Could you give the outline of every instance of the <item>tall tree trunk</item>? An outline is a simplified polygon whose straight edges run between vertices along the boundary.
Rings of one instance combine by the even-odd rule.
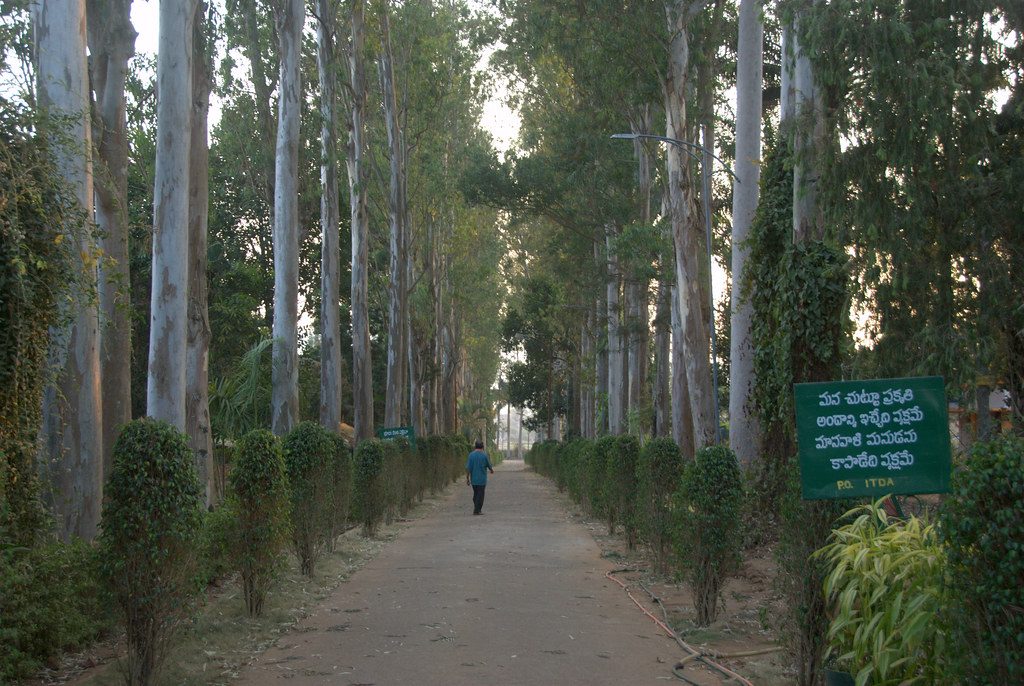
[[[649,321],[647,295],[649,282],[631,271],[626,293],[628,319],[627,332],[628,339],[627,410],[638,410],[644,405],[646,398],[645,387]],[[640,199],[640,222],[647,226],[651,221],[651,199],[652,187],[650,154],[646,143],[640,139],[634,139],[634,152],[637,163],[637,180]],[[630,126],[634,133],[650,133],[652,119],[650,105],[644,105]]]
[[[607,288],[601,290],[595,304],[594,318],[595,322],[595,331],[599,333],[596,342],[597,349],[595,362],[596,376],[597,413],[595,417],[595,431],[597,435],[603,435],[609,432],[608,412],[609,394],[608,384],[609,380],[609,349],[607,335]],[[603,268],[604,264],[600,243],[595,240],[594,245],[594,264],[599,269]]]
[[[702,242],[690,163],[685,150],[678,145],[670,145],[666,153],[671,220],[676,268],[677,294],[686,374],[694,433],[694,448],[700,448],[716,441],[717,418],[712,381],[709,345],[709,327],[702,313],[704,297],[701,282]],[[686,100],[690,66],[689,61],[688,24],[696,5],[686,2],[676,2],[667,12],[670,37],[669,66],[664,87],[668,137],[684,141],[690,139],[686,118]]]
[[[820,159],[824,146],[825,129],[823,92],[814,74],[810,57],[800,44],[798,32],[792,31],[794,58],[794,116],[798,118],[794,144],[794,183],[793,236],[796,243],[808,240],[821,240],[824,236],[824,221],[817,199],[817,191],[820,175]],[[797,12],[798,25],[807,10],[803,9]]]
[[[244,53],[250,65],[250,74],[254,92],[254,100],[261,147],[265,157],[257,167],[262,178],[267,204],[272,203],[275,196],[275,168],[274,121],[271,109],[271,94],[276,84],[268,82],[267,68],[264,58],[264,49],[260,36],[259,18],[262,10],[255,0],[247,0],[239,6],[245,17],[246,42]]]
[[[594,314],[592,309],[588,308],[586,319],[582,326],[580,342],[580,358],[578,366],[579,390],[579,398],[578,412],[580,419],[580,436],[584,438],[594,438],[594,386],[591,373],[594,368],[594,349],[593,338]]]
[[[320,94],[321,136],[321,164],[320,168],[321,194],[320,220],[321,228],[321,334],[320,423],[331,432],[339,432],[341,422],[342,372],[340,317],[340,245],[339,230],[340,214],[338,186],[336,67],[335,36],[337,28],[337,0],[317,0],[316,6],[319,19],[317,29],[317,53]]]
[[[625,409],[623,405],[625,386],[623,377],[625,366],[620,308],[620,277],[618,259],[615,253],[614,241],[617,234],[616,228],[609,226],[606,235],[607,265],[608,270],[606,287],[608,354],[608,410],[609,434],[618,435],[623,432],[625,423]]]
[[[655,322],[655,371],[656,375],[654,399],[655,420],[654,435],[661,437],[671,436],[671,398],[670,394],[671,380],[670,358],[671,352],[671,285],[667,280],[663,279],[659,281]]]
[[[192,99],[192,58],[193,24],[196,6],[195,0],[178,1],[160,0],[157,90],[161,95],[157,107],[157,140],[154,203],[151,312],[147,393],[147,413],[154,418],[169,422],[182,431],[185,427],[186,367],[186,347],[188,320],[187,286],[188,280],[189,196],[190,148],[181,141],[191,141]]]
[[[207,268],[209,190],[209,154],[207,137],[210,96],[213,84],[211,42],[206,35],[210,24],[202,19],[207,3],[201,2],[197,7],[193,38],[194,51],[192,76],[193,104],[190,138],[188,322],[186,358],[186,431],[208,507],[217,500],[214,472],[211,422],[209,406],[209,347],[211,334],[209,322]]]
[[[790,124],[795,108],[795,80],[794,76],[795,66],[793,48],[794,25],[790,22],[785,22],[782,29],[780,56],[781,64],[780,113],[780,128],[785,129]]]
[[[357,440],[371,438],[374,432],[372,370],[368,310],[368,237],[369,231],[367,207],[364,128],[366,92],[365,69],[363,55],[365,39],[364,13],[366,0],[355,0],[353,4],[349,61],[352,96],[347,165],[350,193],[352,254],[351,265],[351,295],[353,354],[353,382],[354,427]]]
[[[87,4],[89,49],[92,56],[92,81],[96,99],[93,115],[94,139],[100,162],[95,183],[95,214],[103,258],[99,264],[100,354],[102,397],[104,474],[108,473],[114,442],[121,426],[131,420],[131,323],[128,292],[129,276],[127,197],[127,172],[128,154],[125,106],[125,87],[129,60],[134,53],[136,34],[130,18],[131,0],[89,0]]]
[[[382,52],[379,58],[379,69],[390,158],[389,206],[390,222],[389,263],[390,270],[385,412],[385,425],[394,427],[402,424],[406,368],[405,342],[407,285],[406,280],[407,263],[402,185],[404,168],[402,135],[399,124],[398,103],[393,68],[393,56],[390,31],[390,3],[386,0],[381,5]]]
[[[97,532],[102,500],[103,440],[98,313],[88,290],[97,283],[96,269],[86,258],[95,252],[90,230],[79,230],[70,237],[79,242],[77,269],[84,275],[84,291],[74,294],[74,301],[62,306],[61,324],[51,329],[47,364],[56,381],[44,390],[43,408],[41,469],[52,490],[51,506],[62,538],[80,537],[92,540]],[[93,204],[93,186],[86,49],[86,9],[84,0],[42,0],[31,5],[39,106],[50,113],[67,119],[66,138],[54,148],[57,170],[88,218]]]
[[[759,196],[761,144],[762,70],[762,50],[763,28],[760,3],[755,0],[741,0],[739,11],[739,32],[737,52],[737,96],[735,173],[736,179],[733,189],[732,272],[730,357],[729,443],[743,467],[749,470],[759,457],[761,444],[759,420],[750,399],[754,384],[753,348],[752,343],[753,308],[751,300],[743,295],[748,275],[745,270],[750,249],[747,243]]]
[[[298,214],[298,158],[301,106],[301,43],[304,9],[303,0],[281,0],[274,15],[278,34],[280,58],[277,143],[275,154],[274,239],[274,292],[271,420],[273,433],[283,436],[299,422],[297,321],[298,317],[298,257],[299,237]]]
[[[690,395],[686,370],[684,338],[680,309],[680,299],[677,294],[678,286],[673,286],[670,294],[671,306],[672,339],[671,344],[672,384],[672,436],[686,459],[693,459],[695,452],[694,429]]]

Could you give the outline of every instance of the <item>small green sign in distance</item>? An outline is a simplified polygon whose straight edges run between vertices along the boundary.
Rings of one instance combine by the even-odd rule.
[[[406,438],[414,447],[416,444],[416,440],[414,427],[391,427],[381,428],[377,430],[377,437],[383,439]]]
[[[796,384],[794,389],[801,481],[803,498],[809,500],[900,494],[939,493],[949,491],[951,459],[947,404],[942,377],[916,377],[912,378]]]

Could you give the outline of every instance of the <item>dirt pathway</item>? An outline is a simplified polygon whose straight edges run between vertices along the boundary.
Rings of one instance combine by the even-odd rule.
[[[377,685],[406,684],[426,685],[616,685],[672,682],[671,666],[680,653],[604,574],[612,568],[586,530],[571,521],[554,499],[550,482],[522,468],[522,463],[505,463],[489,481],[483,516],[472,516],[471,490],[460,483],[451,489],[442,507],[434,515],[414,522],[378,556],[334,592],[313,613],[240,675],[240,684],[298,686],[305,684]]]

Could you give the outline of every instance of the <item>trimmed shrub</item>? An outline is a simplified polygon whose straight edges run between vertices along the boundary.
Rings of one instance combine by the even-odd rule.
[[[355,452],[355,463],[354,482],[355,500],[361,517],[363,536],[370,537],[375,534],[383,518],[386,505],[383,481],[384,453],[383,441],[375,438],[360,441]]]
[[[346,442],[340,435],[331,434],[335,448],[333,452],[330,466],[331,482],[331,493],[329,549],[333,552],[335,548],[337,539],[344,531],[348,521],[352,496],[352,458],[351,451]]]
[[[446,465],[444,464],[446,453],[446,445],[443,437],[439,435],[431,435],[425,439],[428,455],[428,477],[430,494],[434,495],[444,488],[445,482]]]
[[[153,682],[173,632],[190,611],[192,599],[200,589],[196,573],[196,537],[201,525],[201,494],[193,463],[193,456],[184,434],[168,424],[150,419],[140,419],[127,424],[116,441],[101,522],[100,545],[101,575],[121,612],[125,625],[127,649],[125,676],[128,685],[147,685]]]
[[[708,446],[698,451],[694,461],[685,468],[675,496],[674,519],[674,535],[677,560],[693,593],[698,626],[707,626],[716,619],[722,587],[726,579],[739,568],[742,539],[740,524],[743,493],[741,475],[735,454],[725,446]]]
[[[636,494],[638,489],[637,472],[640,450],[640,443],[636,436],[622,435],[616,438],[615,447],[606,465],[606,485],[608,489],[608,510],[614,512],[614,518],[623,526],[629,550],[635,549],[637,540]]]
[[[655,568],[663,574],[667,571],[671,539],[671,500],[682,476],[683,466],[682,454],[675,442],[670,438],[660,437],[649,441],[641,452],[638,465],[638,512],[641,534],[653,553]]]
[[[428,448],[428,443],[425,439],[417,440],[415,451],[416,463],[416,473],[418,477],[417,492],[417,498],[419,502],[423,502],[425,496],[431,485],[431,477],[433,469],[431,461],[431,454]]]
[[[954,475],[951,494],[941,510],[941,534],[947,545],[952,606],[950,610],[951,644],[957,646],[955,667],[962,684],[999,684],[1024,683],[1024,438],[1008,436],[994,441],[975,444],[966,461]]]
[[[237,536],[237,516],[233,507],[226,503],[211,511],[202,511],[202,523],[198,535],[197,545],[199,554],[198,565],[199,578],[203,584],[208,585],[225,578],[235,570],[233,559],[233,549]]]
[[[252,618],[262,614],[264,600],[284,563],[284,551],[289,539],[289,484],[281,445],[277,437],[268,431],[257,428],[240,439],[236,447],[236,459],[229,478],[231,488],[228,502],[224,509],[234,513],[236,517],[236,534],[233,547],[233,560],[240,574],[247,611]]]
[[[606,496],[604,487],[605,477],[609,455],[614,453],[615,436],[603,436],[595,442],[587,463],[586,486],[588,509],[591,516],[598,518],[609,518],[606,503]],[[614,522],[610,521],[610,527]]]
[[[382,440],[383,462],[381,479],[384,497],[384,515],[383,520],[385,524],[389,525],[396,519],[400,507],[403,487],[402,482],[403,477],[400,465],[400,454],[397,444],[392,440]]]
[[[46,661],[61,651],[80,649],[113,627],[114,617],[103,596],[103,587],[99,578],[99,558],[95,548],[79,540],[69,544],[53,541],[38,544],[31,549],[14,549],[0,550],[0,683],[13,683],[38,671]]]
[[[314,422],[307,421],[299,424],[283,438],[282,445],[288,480],[291,488],[291,524],[293,549],[300,562],[301,573],[309,577],[313,576],[316,563],[324,548],[331,530],[329,509],[332,497],[330,466],[336,449],[333,437],[326,429]]]

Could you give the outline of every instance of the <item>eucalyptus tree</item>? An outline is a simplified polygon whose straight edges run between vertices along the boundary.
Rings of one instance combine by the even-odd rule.
[[[394,61],[391,36],[391,9],[389,0],[382,0],[379,6],[381,49],[379,57],[379,69],[390,161],[389,208],[390,239],[389,244],[389,289],[387,371],[384,423],[388,426],[397,426],[402,423],[406,385],[406,365],[408,357],[406,351],[407,283],[407,240],[405,226],[406,215],[404,185],[404,142],[400,124],[398,91],[393,67]]]
[[[198,2],[193,29],[192,102],[189,162],[189,196],[188,323],[186,347],[186,374],[185,429],[207,505],[213,504],[218,496],[213,470],[213,440],[209,401],[209,352],[211,335],[208,300],[208,285],[209,167],[208,124],[211,92],[213,87],[213,53],[215,46],[211,7],[206,2]]]
[[[336,41],[338,26],[338,8],[336,0],[317,0],[317,59],[320,93],[321,145],[320,179],[321,183],[321,252],[320,423],[330,431],[338,432],[342,417],[342,368],[340,312],[340,250],[339,229],[340,213],[338,191],[338,153],[336,71],[338,67]]]
[[[301,81],[300,60],[304,7],[302,0],[280,0],[275,7],[275,23],[278,31],[280,58],[277,140],[275,154],[274,235],[274,285],[271,429],[278,435],[285,435],[299,422],[298,372],[298,346],[297,323],[298,317],[299,253],[298,180],[299,130],[301,110]]]
[[[348,154],[346,160],[350,194],[350,218],[352,251],[351,268],[351,299],[353,354],[352,376],[354,427],[358,441],[373,436],[373,394],[369,323],[367,270],[369,231],[366,187],[368,176],[365,158],[365,116],[367,89],[365,70],[365,0],[354,0],[351,15],[351,37],[349,45],[350,101],[350,118],[348,132]]]
[[[190,140],[192,113],[192,44],[196,2],[192,0],[181,2],[161,0],[157,70],[157,139],[155,172],[149,358],[147,386],[147,414],[184,430],[185,424],[187,308],[188,257],[189,197],[189,146],[180,142]]]
[[[80,242],[75,269],[83,270],[83,291],[62,306],[59,325],[50,331],[49,364],[55,379],[44,392],[41,463],[52,488],[51,502],[59,532],[65,538],[79,537],[92,539],[97,533],[102,497],[103,433],[97,309],[90,290],[96,287],[96,250],[91,231],[68,231],[68,238]],[[53,149],[57,170],[87,217],[93,205],[92,145],[86,60],[86,8],[84,0],[47,0],[31,5],[38,106],[52,118],[48,137]],[[58,130],[60,120],[67,128]]]
[[[97,158],[95,183],[95,215],[103,256],[99,263],[100,353],[102,395],[104,474],[107,470],[114,443],[121,426],[131,419],[131,367],[132,337],[129,286],[130,272],[128,245],[128,150],[125,93],[129,61],[134,53],[136,34],[130,18],[131,0],[87,0],[88,45],[91,56],[91,82],[95,97],[93,112],[93,135]]]
[[[762,104],[762,53],[763,27],[760,4],[754,0],[740,0],[737,57],[737,77],[736,146],[734,170],[736,177],[733,189],[732,228],[732,284],[730,342],[729,417],[730,445],[743,465],[748,468],[758,459],[760,448],[758,419],[751,404],[750,396],[753,383],[753,354],[751,336],[753,305],[743,289],[748,279],[745,269],[750,249],[748,242],[750,227],[758,203],[760,178]]]

